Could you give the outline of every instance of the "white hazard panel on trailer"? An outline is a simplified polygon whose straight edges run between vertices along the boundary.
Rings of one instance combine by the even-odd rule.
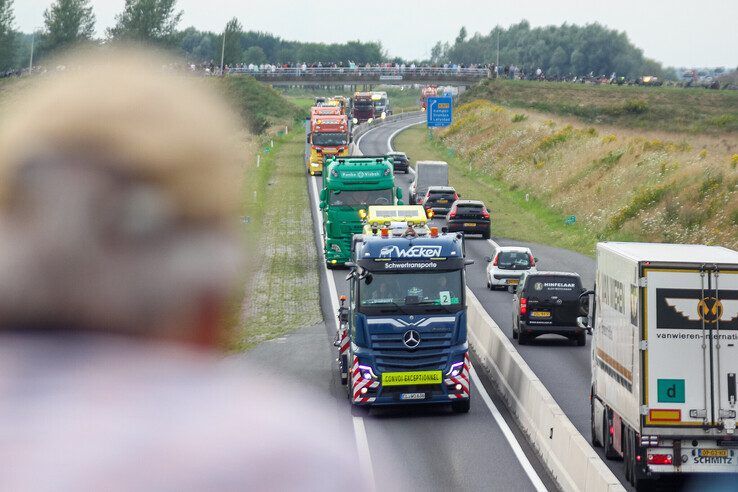
[[[647,426],[685,426],[723,428],[730,433],[735,427],[736,399],[736,374],[738,370],[738,272],[714,268],[688,269],[644,268],[644,274],[647,278],[644,314],[647,345],[644,354],[645,418]]]

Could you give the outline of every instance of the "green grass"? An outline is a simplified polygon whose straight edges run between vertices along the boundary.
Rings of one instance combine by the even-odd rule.
[[[677,132],[721,134],[738,131],[738,91],[690,88],[593,85],[562,83],[545,83],[528,81],[486,80],[463,94],[461,103],[481,98],[509,107],[530,109],[565,116],[572,116],[588,123],[601,123],[641,129],[652,129]]]
[[[416,126],[399,134],[394,141],[394,147],[411,155],[414,160],[442,160],[449,163],[450,171],[450,182],[465,198],[482,200],[491,210],[493,236],[529,241],[556,246],[580,252],[592,256],[597,239],[593,235],[578,224],[570,225],[565,224],[566,217],[547,206],[544,202],[530,196],[526,199],[526,193],[514,189],[499,179],[479,172],[470,167],[468,162],[460,158],[437,140],[429,137],[429,133],[425,127]]]
[[[296,119],[304,117],[305,111],[284,97],[278,92],[267,85],[259,82],[252,77],[246,76],[234,76],[214,79],[214,83],[221,84],[226,96],[233,100],[236,108],[252,133],[257,134],[264,132],[267,128],[273,125],[290,123]]]
[[[302,327],[320,322],[318,261],[311,228],[312,219],[305,179],[303,160],[304,143],[301,128],[297,125],[291,133],[277,138],[273,150],[262,156],[261,165],[247,176],[244,188],[244,206],[248,219],[244,227],[252,259],[252,266],[255,270],[247,290],[243,317],[236,335],[236,348],[242,350],[250,348],[261,342],[278,337]]]

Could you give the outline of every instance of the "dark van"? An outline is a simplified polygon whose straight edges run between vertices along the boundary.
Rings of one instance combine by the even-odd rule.
[[[524,274],[513,298],[513,338],[518,340],[519,345],[526,345],[539,335],[550,334],[562,335],[576,342],[578,346],[586,346],[586,331],[577,325],[576,319],[579,314],[579,296],[584,291],[580,277],[577,273],[542,271]]]

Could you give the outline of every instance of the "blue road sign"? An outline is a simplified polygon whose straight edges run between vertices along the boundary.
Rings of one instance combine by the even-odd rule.
[[[452,122],[452,107],[453,101],[451,97],[429,97],[427,101],[427,125],[429,128],[434,127],[444,127],[449,126]]]

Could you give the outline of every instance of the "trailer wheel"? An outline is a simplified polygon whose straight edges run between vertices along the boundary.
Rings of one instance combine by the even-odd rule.
[[[595,447],[602,447],[602,443],[598,440],[595,422],[595,401],[594,392],[592,389],[590,398],[591,414],[591,444]]]
[[[610,432],[610,428],[612,424],[611,418],[607,415],[611,412],[606,406],[603,415],[603,444],[605,457],[610,460],[614,460],[618,458],[618,455],[613,446],[613,438]]]
[[[470,409],[470,398],[460,401],[452,402],[451,406],[454,413],[468,413]]]

